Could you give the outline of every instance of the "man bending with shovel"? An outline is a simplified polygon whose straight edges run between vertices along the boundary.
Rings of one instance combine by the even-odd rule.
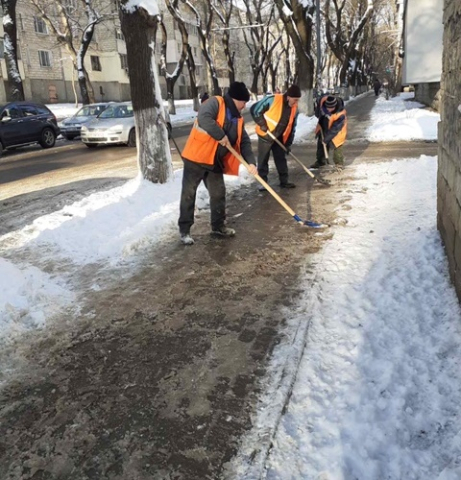
[[[230,85],[228,93],[224,97],[218,96],[211,97],[207,102],[202,104],[182,154],[184,164],[182,188],[180,204],[180,216],[178,222],[181,242],[185,245],[193,245],[194,241],[190,234],[190,229],[194,222],[194,213],[197,188],[203,180],[210,196],[211,223],[212,235],[224,237],[231,237],[235,235],[235,230],[225,225],[226,216],[225,187],[223,174],[238,175],[240,162],[228,149],[232,148],[248,162],[248,170],[252,175],[258,174],[249,137],[244,128],[244,123],[241,112],[251,97],[244,83],[240,82],[235,82]]]
[[[269,95],[252,105],[250,111],[254,120],[257,125],[255,130],[258,136],[258,171],[261,178],[267,182],[269,167],[268,163],[271,151],[273,153],[274,161],[278,172],[281,188],[293,188],[297,185],[288,181],[288,168],[286,156],[293,142],[296,129],[298,110],[297,106],[301,95],[300,88],[296,85],[292,85],[285,94],[281,94]],[[264,186],[259,189],[264,192]]]
[[[342,147],[345,142],[347,134],[347,116],[343,101],[341,98],[330,95],[323,95],[319,100],[315,113],[319,120],[315,131],[317,139],[317,162],[310,168],[319,168],[327,165],[329,158],[329,152],[333,149],[333,160],[336,167],[340,169],[344,167],[344,156]]]

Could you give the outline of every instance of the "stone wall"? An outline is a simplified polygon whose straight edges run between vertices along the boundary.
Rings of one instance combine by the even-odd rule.
[[[455,286],[459,298],[461,299],[461,105],[461,3],[457,0],[445,0],[444,19],[444,35],[443,68],[441,87],[441,100],[440,105],[441,121],[439,125],[438,140],[437,210],[437,224],[445,245],[450,268],[450,275]]]
[[[415,100],[434,109],[434,110],[439,111],[440,109],[440,82],[435,82],[433,83],[429,83],[419,84],[415,85]]]

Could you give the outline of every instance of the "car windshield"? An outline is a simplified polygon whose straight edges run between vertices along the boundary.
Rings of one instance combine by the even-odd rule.
[[[105,108],[105,106],[101,105],[87,105],[83,107],[74,115],[77,116],[96,116],[103,112]]]
[[[132,105],[122,104],[124,105],[120,105],[110,106],[100,114],[99,118],[120,118],[133,117],[133,109]]]

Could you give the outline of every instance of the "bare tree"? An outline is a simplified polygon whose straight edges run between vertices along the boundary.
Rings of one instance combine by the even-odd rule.
[[[252,82],[250,90],[254,98],[257,96],[260,77],[264,74],[268,59],[281,40],[281,37],[273,39],[271,35],[270,25],[274,20],[275,9],[273,3],[266,0],[243,0],[246,9],[245,14],[245,20],[241,19],[242,24],[249,27],[243,30],[245,42],[249,51],[250,57],[250,64],[253,76]]]
[[[300,2],[297,0],[274,0],[278,8],[280,16],[289,34],[297,56],[296,80],[302,92],[302,97],[300,103],[300,111],[311,115],[313,112],[313,91],[314,69],[314,60],[311,53],[312,41],[313,15],[315,11],[314,2]]]
[[[167,130],[163,115],[163,104],[161,96],[158,74],[158,69],[155,57],[155,44],[159,21],[158,11],[150,12],[139,5],[130,6],[130,0],[122,0],[120,7],[120,16],[122,32],[126,42],[131,94],[136,124],[136,132],[138,152],[138,162],[140,170],[144,178],[155,183],[165,183],[173,174],[170,151],[168,145]]]
[[[213,9],[223,26],[222,31],[222,37],[221,39],[223,46],[224,55],[226,59],[228,72],[229,83],[233,83],[235,79],[234,54],[231,50],[230,43],[230,36],[231,20],[233,12],[233,1],[216,2],[215,0],[207,0],[210,9]]]
[[[194,110],[198,111],[199,106],[197,82],[196,77],[196,69],[195,62],[189,42],[188,32],[185,20],[179,8],[178,0],[165,0],[165,3],[170,13],[176,22],[181,35],[183,50],[185,47],[187,51],[186,62],[190,80],[191,93],[194,103]]]
[[[348,84],[356,79],[356,70],[359,58],[360,43],[365,26],[373,14],[373,0],[326,0],[325,5],[325,25],[327,42],[330,48],[341,64],[341,68],[339,76],[339,80],[342,85]],[[331,2],[334,6],[331,10]]]
[[[173,72],[169,74],[167,67],[167,30],[160,16],[159,23],[162,32],[161,55],[161,72],[165,78],[167,90],[167,96],[169,113],[176,114],[174,99],[174,87],[182,71],[187,54],[188,49],[188,45],[183,42],[180,57]]]
[[[23,85],[19,70],[17,58],[17,36],[16,13],[16,0],[1,0],[3,12],[4,46],[4,53],[7,71],[9,86],[9,98],[12,100],[24,100],[24,92]]]
[[[51,33],[55,36],[58,43],[66,48],[72,60],[74,67],[77,72],[78,80],[83,104],[94,103],[95,99],[94,93],[89,76],[84,64],[84,59],[94,35],[95,27],[106,19],[115,17],[113,13],[109,11],[103,12],[96,8],[94,0],[79,0],[82,10],[66,3],[65,0],[58,1],[54,0],[29,0],[47,26]],[[110,3],[106,3],[102,8],[110,9]]]
[[[206,3],[203,4],[204,8],[203,16],[198,9],[190,0],[181,0],[184,5],[186,5],[189,10],[195,17],[198,35],[200,40],[202,52],[204,56],[208,69],[208,72],[212,87],[213,93],[215,95],[219,95],[222,93],[219,85],[218,77],[213,57],[210,52],[210,40],[214,17],[214,9],[209,9]]]

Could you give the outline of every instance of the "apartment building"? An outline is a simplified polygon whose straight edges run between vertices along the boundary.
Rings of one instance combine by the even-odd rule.
[[[26,99],[44,103],[73,102],[81,100],[77,77],[69,52],[58,41],[34,6],[27,0],[17,0],[17,24],[19,63],[20,72],[23,82]],[[107,18],[100,24],[96,26],[95,33],[85,58],[85,65],[91,81],[96,101],[124,101],[130,99],[130,94],[126,47],[119,21],[117,0],[98,0],[107,2],[101,6]],[[163,4],[164,20],[168,32],[167,51],[167,70],[172,72],[179,58],[181,50],[181,35]],[[206,74],[195,26],[190,22],[189,27],[189,42],[192,48],[196,65],[196,72],[199,89],[203,92],[206,88]],[[0,103],[8,100],[8,79],[4,57],[3,26],[0,24],[0,73],[3,81],[0,82]],[[175,86],[175,99],[190,98],[190,81],[185,67]],[[82,4],[74,0],[67,0],[66,8],[75,16]],[[163,77],[160,77],[162,96],[166,98],[166,84]],[[160,63],[160,45],[156,45],[157,62]]]

